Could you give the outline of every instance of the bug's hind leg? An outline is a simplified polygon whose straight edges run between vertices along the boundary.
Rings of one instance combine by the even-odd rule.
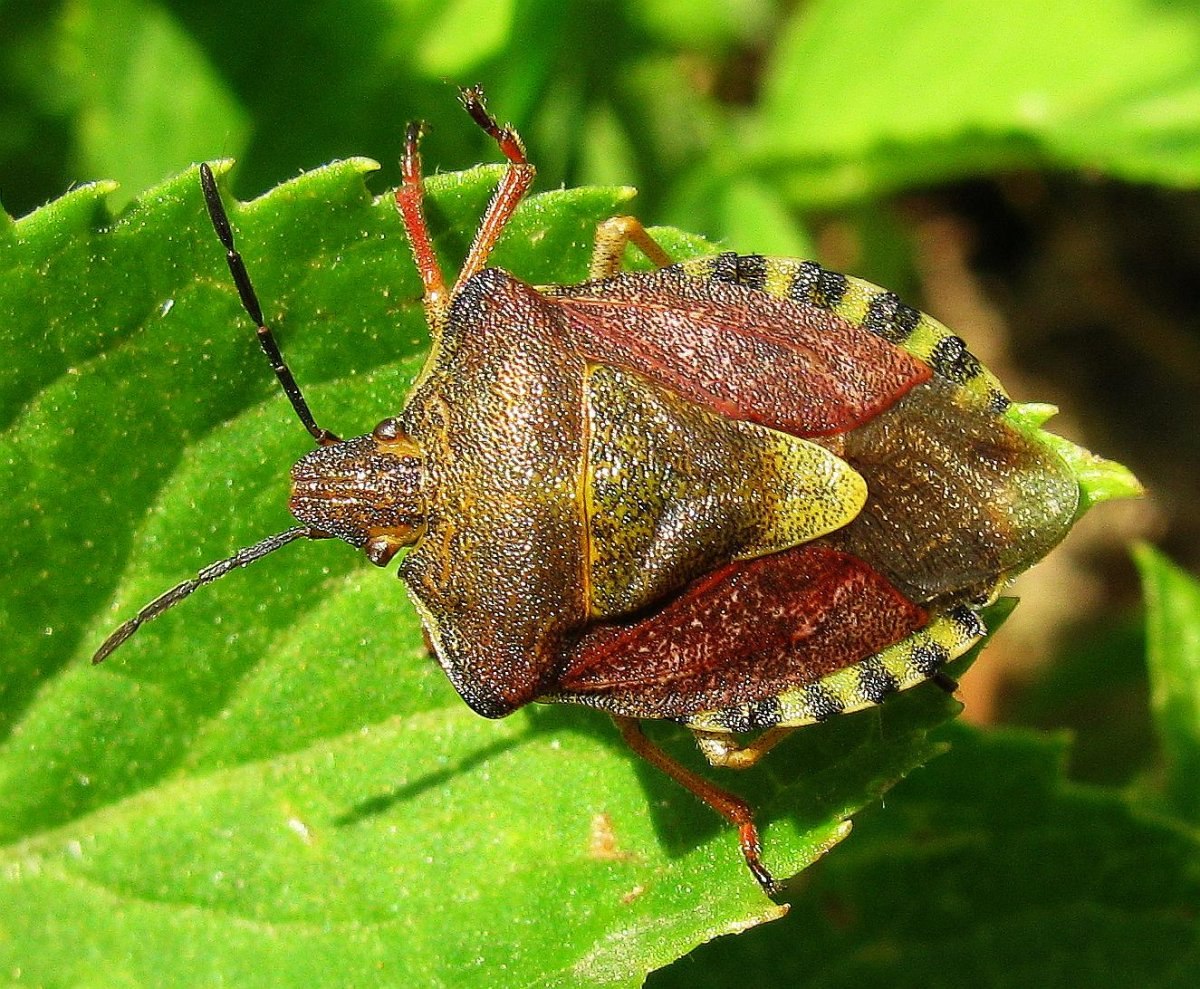
[[[764,756],[795,729],[791,727],[776,727],[767,730],[749,742],[742,744],[731,734],[693,729],[693,733],[700,751],[712,766],[724,768],[747,769],[753,766]]]
[[[613,719],[624,740],[637,754],[688,790],[738,829],[740,846],[747,865],[754,877],[770,896],[779,892],[779,886],[761,861],[761,841],[749,804],[681,765],[652,743],[644,733],[637,719],[613,715]]]
[[[589,268],[589,279],[597,280],[615,276],[621,272],[624,253],[628,244],[633,243],[656,267],[665,267],[675,263],[664,249],[653,239],[639,220],[631,216],[617,216],[604,221],[597,228],[592,257]]]

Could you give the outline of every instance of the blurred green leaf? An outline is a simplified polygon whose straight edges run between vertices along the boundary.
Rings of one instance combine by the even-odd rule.
[[[1141,776],[1158,760],[1158,746],[1150,712],[1146,676],[1145,621],[1141,613],[1115,614],[1074,632],[1037,679],[1004,699],[1002,723],[1071,732],[1070,775],[1073,780],[1122,788]]]
[[[758,41],[775,14],[774,5],[768,0],[643,0],[629,7],[628,16],[645,31],[666,42],[684,47],[694,47],[711,50],[720,50],[742,43]]]
[[[1085,4],[1031,0],[911,3],[906,0],[816,0],[797,9],[787,33],[774,49],[766,80],[758,163],[785,182],[794,203],[820,204],[871,196],[911,183],[927,184],[953,176],[1046,164],[1097,170],[1132,180],[1184,185],[1200,182],[1200,11],[1195,6],[1127,0],[1097,0]]]
[[[1200,583],[1149,546],[1140,546],[1134,554],[1142,577],[1147,606],[1147,646],[1151,685],[1151,702],[1166,764],[1167,797],[1173,810],[1195,824],[1200,824]]]
[[[156,3],[137,0],[91,0],[67,20],[58,57],[78,105],[77,150],[81,174],[119,177],[128,193],[115,195],[118,202],[166,178],[183,162],[200,160],[207,154],[239,155],[245,146],[251,124],[245,112],[196,43],[165,9]]]
[[[514,0],[452,0],[439,11],[426,12],[432,22],[419,50],[419,63],[422,70],[432,76],[441,75],[455,77],[474,70],[480,62],[495,55],[509,39],[515,4]]]

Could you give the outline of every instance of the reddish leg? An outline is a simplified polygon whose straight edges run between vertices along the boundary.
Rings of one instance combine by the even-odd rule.
[[[510,164],[488,206],[452,291],[457,292],[465,282],[485,268],[488,258],[498,239],[535,178],[536,170],[528,160],[519,136],[508,126],[500,127],[486,110],[483,90],[479,85],[461,90],[460,97],[463,105],[476,124],[493,139]]]
[[[682,766],[650,742],[636,719],[614,715],[613,719],[623,738],[638,755],[673,779],[738,828],[741,849],[747,865],[754,877],[770,896],[779,893],[779,886],[761,861],[761,843],[751,808],[744,800],[716,786],[706,779]]]
[[[446,288],[442,272],[433,249],[423,208],[422,166],[419,150],[419,142],[424,130],[424,123],[412,122],[406,129],[404,152],[401,160],[402,183],[395,193],[395,200],[409,238],[415,264],[422,280],[425,307],[434,326],[440,325],[441,317],[447,306]]]
[[[535,167],[528,161],[520,137],[510,127],[500,127],[487,111],[482,88],[475,86],[461,90],[460,98],[469,115],[495,142],[510,164],[495,192],[477,230],[470,249],[453,287],[448,296],[443,274],[434,252],[423,208],[422,170],[419,144],[425,125],[411,122],[407,127],[402,161],[402,183],[395,193],[395,200],[409,237],[416,266],[422,279],[425,305],[431,325],[436,332],[444,319],[449,303],[465,282],[484,269],[493,248],[535,178]]]

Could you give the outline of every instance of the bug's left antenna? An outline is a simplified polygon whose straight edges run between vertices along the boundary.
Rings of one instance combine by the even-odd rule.
[[[212,171],[207,163],[201,163],[199,167],[203,194],[210,218],[217,235],[226,251],[226,259],[243,307],[257,327],[258,340],[274,372],[300,420],[319,445],[326,446],[340,441],[336,435],[317,425],[302,392],[285,360],[269,327],[265,325],[262,310],[240,253],[236,250],[233,232]]]
[[[92,658],[93,665],[101,663],[136,632],[144,624],[160,615],[182,601],[199,588],[218,579],[236,568],[245,567],[291,542],[301,538],[320,538],[324,535],[307,526],[297,526],[280,533],[272,535],[249,547],[240,550],[230,558],[206,566],[194,577],[184,581],[162,594],[145,606],[132,618],[122,624],[108,636]]]

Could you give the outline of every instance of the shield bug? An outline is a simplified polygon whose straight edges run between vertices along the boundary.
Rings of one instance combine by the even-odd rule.
[[[363,435],[343,441],[317,424],[265,321],[209,167],[200,166],[204,198],[243,305],[279,382],[318,447],[293,466],[290,509],[300,523],[202,571],[155,600],[111,634],[94,657],[99,663],[146,622],[222,575],[300,538],[341,538],[382,567],[407,548],[400,569],[438,661],[463,699],[483,717],[501,717],[532,701],[586,704],[609,712],[629,745],[738,827],[745,862],[764,889],[775,890],[749,805],[663,754],[641,731],[643,718],[686,724],[713,765],[750,767],[791,729],[869,706],[929,678],[954,689],[940,669],[984,637],[980,610],[1009,579],[1048,553],[1090,502],[1138,491],[1129,473],[1039,429],[1052,408],[1016,405],[956,335],[888,292],[807,261],[728,253],[678,263],[630,216],[605,221],[597,232],[589,280],[577,285],[534,287],[486,262],[535,175],[518,135],[489,116],[479,87],[462,91],[463,106],[508,161],[456,280],[446,285],[424,217],[419,123],[408,126],[396,202],[420,276],[433,349],[405,406]],[[622,257],[631,243],[657,267],[649,273],[623,271]]]

